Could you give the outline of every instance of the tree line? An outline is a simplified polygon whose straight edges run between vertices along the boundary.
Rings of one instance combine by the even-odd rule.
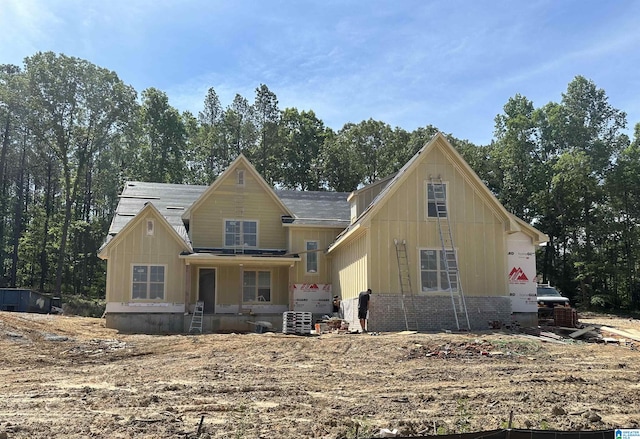
[[[240,153],[246,155],[269,184],[285,189],[350,191],[394,173],[438,131],[432,124],[409,131],[373,119],[347,124],[337,131],[325,126],[312,110],[280,109],[276,95],[263,83],[256,88],[253,103],[239,94],[225,107],[213,87],[208,90],[198,115],[174,109],[163,91],[151,87],[139,93],[121,81],[116,73],[75,57],[47,52],[25,58],[23,66],[0,64],[0,262],[0,287],[27,287],[49,292],[104,297],[106,264],[95,256],[106,237],[125,180],[186,184],[211,184]],[[640,284],[638,279],[640,198],[640,124],[632,140],[624,134],[626,114],[610,106],[604,91],[580,75],[570,83],[560,102],[537,108],[524,96],[516,95],[505,104],[503,113],[496,116],[494,140],[488,145],[479,145],[447,135],[450,140],[507,209],[548,234],[551,242],[539,252],[539,270],[544,280],[556,284],[582,305],[637,310],[640,306]]]

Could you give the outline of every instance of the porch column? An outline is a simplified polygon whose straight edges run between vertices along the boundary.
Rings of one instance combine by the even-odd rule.
[[[239,314],[243,313],[243,280],[244,282],[243,275],[243,264],[239,264],[239,282],[240,280],[239,286],[240,284],[238,299],[238,312]]]
[[[185,314],[189,314],[189,306],[190,302],[189,298],[191,290],[191,270],[192,272],[190,265],[186,262],[185,269],[185,289],[184,296],[185,310]]]

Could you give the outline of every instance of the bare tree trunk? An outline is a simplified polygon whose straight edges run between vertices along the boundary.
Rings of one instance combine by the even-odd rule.
[[[47,182],[45,192],[45,220],[43,228],[43,238],[42,247],[40,255],[40,264],[41,266],[40,281],[39,285],[40,291],[44,291],[48,268],[47,249],[49,233],[49,222],[53,209],[52,202],[53,204],[52,171],[52,162],[50,157],[47,166]]]
[[[24,196],[24,173],[26,158],[26,138],[23,144],[20,166],[16,179],[16,195],[13,228],[13,249],[12,262],[10,274],[10,285],[14,288],[16,287],[17,279],[18,257],[20,236],[22,235],[23,219],[22,221],[24,208],[23,204]]]

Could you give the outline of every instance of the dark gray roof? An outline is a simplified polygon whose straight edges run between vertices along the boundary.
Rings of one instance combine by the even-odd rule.
[[[191,244],[182,219],[182,214],[206,191],[209,186],[199,185],[188,185],[131,181],[126,182],[110,227],[107,242],[124,228],[129,221],[148,203],[152,203],[184,240],[187,244]],[[348,193],[338,192],[326,192],[282,190],[275,190],[276,194],[295,216],[294,224],[315,225],[325,225],[339,227],[345,227],[349,224],[350,207],[347,201]]]
[[[348,226],[350,219],[350,206],[347,200],[349,193],[341,192],[315,191],[275,190],[276,194],[280,199],[294,214],[296,218],[293,224],[318,225],[323,225],[339,227],[344,227]]]
[[[190,245],[188,236],[181,217],[187,208],[196,201],[201,194],[206,190],[208,186],[186,185],[159,183],[151,183],[132,181],[126,182],[109,231],[107,241],[121,231],[128,222],[148,203],[152,203],[184,240]]]

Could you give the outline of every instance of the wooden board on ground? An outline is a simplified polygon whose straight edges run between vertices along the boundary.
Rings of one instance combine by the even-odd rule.
[[[573,339],[577,338],[595,329],[595,327],[593,326],[588,326],[584,328],[569,334],[569,338],[570,337]]]
[[[602,326],[599,328],[601,332],[602,331],[622,336],[622,337],[629,338],[636,341],[640,341],[640,336],[632,334],[628,332],[614,328],[606,327],[607,326]]]

